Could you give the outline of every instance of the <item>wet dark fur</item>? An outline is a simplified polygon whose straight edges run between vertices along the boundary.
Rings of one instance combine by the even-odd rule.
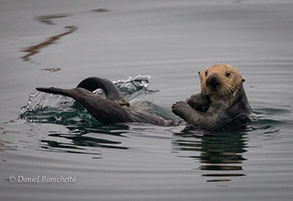
[[[38,91],[49,93],[62,95],[70,97],[82,104],[85,109],[100,122],[104,124],[108,124],[128,122],[134,122],[147,123],[162,126],[172,126],[177,124],[172,121],[164,119],[155,114],[152,114],[145,111],[137,110],[131,107],[129,103],[125,101],[121,94],[112,82],[106,79],[95,77],[91,77],[86,79],[79,83],[77,87],[72,89],[65,89],[50,87],[52,88],[37,88]],[[96,94],[92,93],[95,89],[100,88],[106,93],[106,99]]]
[[[193,95],[185,101],[181,101],[176,103],[172,106],[172,111],[183,119],[192,127],[208,130],[219,130],[224,129],[230,127],[241,127],[246,125],[249,120],[248,116],[252,111],[247,99],[243,86],[241,85],[239,92],[233,103],[225,100],[216,102],[211,101],[208,95],[203,96],[200,94]]]

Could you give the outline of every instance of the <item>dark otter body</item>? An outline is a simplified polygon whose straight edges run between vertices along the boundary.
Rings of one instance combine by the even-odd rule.
[[[173,126],[177,124],[170,120],[166,120],[159,116],[154,114],[149,113],[145,111],[137,110],[131,107],[130,107],[129,103],[125,101],[118,90],[112,82],[106,79],[95,77],[91,77],[84,80],[78,84],[77,88],[69,89],[63,89],[51,87],[52,88],[37,88],[37,90],[43,92],[68,96],[74,99],[83,105],[84,108],[100,122],[104,124],[108,124],[128,122],[134,122],[147,123],[162,126]],[[95,90],[100,87],[105,93],[107,98],[104,98],[91,92]]]
[[[234,128],[245,126],[249,119],[248,115],[252,113],[252,110],[248,102],[243,86],[241,86],[239,90],[238,96],[232,101],[224,99],[216,102],[211,101],[208,95],[203,96],[200,94],[193,95],[185,101],[181,101],[176,103],[172,106],[172,111],[186,121],[190,126],[206,130],[219,130],[227,128],[227,127]]]

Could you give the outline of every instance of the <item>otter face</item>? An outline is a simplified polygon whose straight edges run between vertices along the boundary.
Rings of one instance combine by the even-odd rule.
[[[200,80],[201,84],[201,91],[202,95],[219,96],[235,96],[244,80],[236,69],[230,65],[224,64],[216,64],[209,67],[203,71],[199,73]]]

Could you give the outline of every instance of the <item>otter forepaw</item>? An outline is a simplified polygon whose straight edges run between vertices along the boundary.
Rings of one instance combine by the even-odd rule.
[[[183,101],[179,101],[172,105],[172,112],[177,115],[181,117],[184,117],[186,112],[186,111],[190,110],[190,106],[185,102]]]
[[[172,112],[180,117],[187,122],[192,125],[198,125],[202,118],[201,113],[191,107],[188,103],[181,101],[180,102],[176,102],[172,107]]]

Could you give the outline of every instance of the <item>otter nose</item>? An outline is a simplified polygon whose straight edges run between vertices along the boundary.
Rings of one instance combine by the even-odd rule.
[[[207,84],[208,85],[214,89],[221,84],[219,82],[218,76],[214,75],[211,75],[207,80],[206,82]]]

